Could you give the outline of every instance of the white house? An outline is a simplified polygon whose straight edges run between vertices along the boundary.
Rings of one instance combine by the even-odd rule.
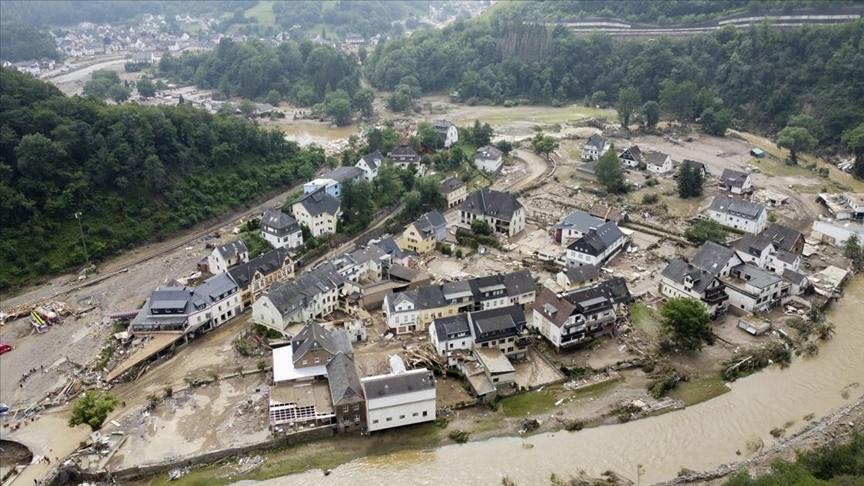
[[[474,164],[478,169],[490,172],[495,172],[503,165],[503,153],[495,147],[486,145],[486,146],[478,148],[474,155]]]
[[[786,281],[778,275],[764,271],[752,265],[743,264],[732,268],[729,276],[722,279],[729,297],[729,304],[748,312],[765,311],[779,303],[781,299],[789,294],[791,282]]]
[[[372,182],[376,178],[380,167],[384,162],[384,156],[377,149],[375,152],[365,155],[354,165],[363,171],[365,180]]]
[[[236,241],[219,246],[213,249],[207,260],[210,273],[215,274],[226,272],[229,267],[242,263],[245,263],[249,261],[247,248],[241,239]]]
[[[361,386],[366,400],[367,430],[373,432],[390,428],[432,421],[436,420],[436,385],[432,371],[425,369],[405,370],[404,365],[393,364],[391,359],[391,374],[361,378]]]
[[[732,198],[728,196],[719,195],[715,197],[709,210],[709,219],[722,225],[741,230],[749,233],[756,234],[764,230],[767,222],[767,210],[761,205],[747,201]]]
[[[589,137],[582,149],[581,159],[586,160],[597,160],[611,148],[611,144],[600,135],[594,134]]]
[[[448,148],[457,142],[458,142],[458,132],[457,127],[447,120],[435,120],[433,125],[443,141],[444,148]]]
[[[278,209],[268,209],[264,213],[260,221],[260,235],[275,248],[295,248],[303,245],[303,240],[301,228],[295,219]]]
[[[533,305],[533,316],[531,327],[539,332],[558,350],[584,343],[613,332],[618,314],[632,299],[625,280],[621,278],[615,278],[592,287],[565,294],[558,294],[545,287]]]
[[[765,269],[782,275],[785,270],[798,271],[801,261],[801,257],[792,251],[776,247],[770,238],[763,234],[757,235],[748,234],[737,241],[733,245],[742,262],[747,263],[751,263],[761,269]]]
[[[567,248],[567,266],[572,267],[586,265],[601,267],[624,247],[627,237],[618,227],[615,223],[610,221],[605,223],[594,229],[589,230],[583,237],[570,244]]]
[[[592,229],[596,229],[605,223],[604,221],[589,214],[583,211],[577,210],[564,217],[560,223],[554,225],[552,229],[555,241],[566,246],[575,239],[581,238]]]
[[[672,164],[671,157],[667,154],[659,152],[652,152],[647,156],[646,161],[648,171],[657,174],[665,174],[672,171]]]
[[[374,244],[370,244],[364,248],[361,248],[333,260],[333,263],[337,268],[338,273],[344,278],[353,282],[378,282],[383,278],[385,270],[390,267],[391,256]]]
[[[731,192],[734,194],[744,194],[752,192],[753,188],[750,174],[732,169],[724,169],[719,182],[719,189]]]
[[[291,323],[300,323],[332,313],[338,308],[345,280],[339,273],[335,265],[329,263],[319,267],[296,280],[284,283],[276,282],[271,285],[270,289],[253,303],[253,322],[284,333]]]
[[[464,225],[469,226],[473,220],[478,219],[485,221],[495,232],[504,234],[511,237],[522,231],[525,226],[525,209],[515,196],[488,188],[484,188],[468,195],[459,207],[460,213],[460,222]]]
[[[638,167],[641,162],[642,164],[642,156],[640,148],[636,144],[626,149],[619,154],[619,159],[623,165],[631,167]]]
[[[314,237],[335,233],[338,221],[342,214],[340,200],[326,192],[326,187],[321,187],[313,192],[305,194],[293,203],[291,207],[294,216],[299,223],[306,226]]]
[[[467,351],[473,348],[473,342],[471,332],[469,326],[467,313],[462,313],[456,315],[435,319],[429,328],[430,339],[437,352],[441,356],[448,356],[448,365],[453,366],[457,362],[451,357],[453,353],[460,350]]]
[[[661,273],[658,289],[663,296],[670,298],[691,298],[702,302],[711,316],[715,316],[725,310],[728,296],[725,290],[726,286],[713,274],[680,259],[673,259],[664,269]]]
[[[197,331],[204,332],[219,326],[239,314],[241,307],[241,302],[238,287],[227,273],[221,273],[204,281],[201,285],[192,288],[184,287],[160,287],[153,291],[142,308],[130,324],[130,332],[135,334],[166,333],[178,333],[189,334]]]

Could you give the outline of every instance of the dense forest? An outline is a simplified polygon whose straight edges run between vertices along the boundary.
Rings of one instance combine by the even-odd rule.
[[[61,57],[53,40],[49,34],[39,31],[31,25],[12,18],[3,18],[0,22],[0,59],[12,62],[26,61],[45,57],[59,61]]]
[[[228,39],[223,39],[216,49],[208,53],[196,54],[185,53],[178,57],[164,55],[159,64],[159,74],[181,83],[192,83],[201,88],[217,89],[222,96],[229,97],[236,95],[252,99],[265,97],[274,90],[282,97],[300,106],[309,106],[323,101],[328,88],[334,90],[343,89],[352,97],[359,87],[359,66],[355,55],[324,46],[316,46],[309,41],[284,43],[274,46],[255,40],[237,44]]]
[[[426,31],[379,45],[366,62],[365,73],[378,89],[392,90],[407,78],[418,80],[424,93],[455,87],[467,102],[504,103],[508,100],[556,104],[575,101],[602,105],[615,103],[622,88],[635,87],[642,102],[659,100],[664,86],[685,87],[687,105],[669,113],[682,121],[694,120],[708,106],[730,109],[741,126],[770,135],[784,127],[791,116],[804,112],[817,120],[821,144],[828,146],[836,144],[844,131],[864,121],[864,20],[833,26],[780,29],[764,25],[743,29],[728,28],[683,40],[661,37],[651,42],[615,41],[602,34],[577,35],[564,28],[511,22],[494,15],[488,20],[459,22],[440,31]]]
[[[616,0],[575,0],[573,1],[531,1],[507,2],[506,6],[512,10],[514,18],[524,18],[558,20],[568,20],[593,17],[612,18],[626,21],[660,25],[697,23],[741,12],[758,12],[772,10],[787,10],[803,8],[833,8],[861,4],[860,0],[647,0],[636,1]]]
[[[168,0],[156,0],[136,2],[130,1],[61,0],[4,0],[0,5],[0,16],[17,18],[38,26],[69,26],[84,22],[107,23],[127,21],[145,13],[170,15],[201,14],[207,13],[218,14],[229,13],[239,8],[247,10],[259,2],[252,0],[198,0],[194,1]]]
[[[332,28],[341,36],[350,33],[360,34],[368,38],[377,34],[398,34],[402,32],[400,22],[405,20],[410,15],[416,15],[429,11],[430,1],[415,1],[375,0],[353,1],[339,0],[334,2],[306,1],[277,2],[272,5],[276,23],[286,30],[290,30],[293,26],[298,25],[305,30],[318,26]]]
[[[3,236],[0,242],[0,290],[16,286],[36,276],[57,272],[113,253],[171,233],[240,206],[259,196],[312,177],[325,158],[321,149],[302,150],[277,130],[267,131],[244,119],[217,115],[185,105],[150,107],[128,104],[108,106],[94,99],[64,96],[55,87],[5,67],[0,72],[0,224]],[[79,211],[88,255],[84,254],[76,215]]]

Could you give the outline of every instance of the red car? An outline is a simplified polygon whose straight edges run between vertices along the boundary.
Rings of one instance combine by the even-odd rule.
[[[6,343],[0,343],[0,355],[4,354],[14,349],[14,347]]]

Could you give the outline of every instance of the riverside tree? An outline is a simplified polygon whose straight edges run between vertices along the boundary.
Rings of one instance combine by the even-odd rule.
[[[75,402],[72,408],[72,414],[68,422],[68,427],[74,427],[83,424],[89,425],[93,431],[99,430],[104,423],[109,413],[113,411],[120,402],[118,398],[109,392],[90,390]]]
[[[705,307],[700,301],[690,298],[670,298],[664,304],[661,310],[661,314],[664,318],[661,324],[661,328],[664,333],[676,346],[689,350],[699,350],[705,344],[713,345],[713,335],[709,324],[710,318]]]

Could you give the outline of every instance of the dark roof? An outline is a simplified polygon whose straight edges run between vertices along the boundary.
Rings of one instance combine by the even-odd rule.
[[[293,362],[297,364],[307,352],[322,349],[334,356],[341,352],[353,357],[353,351],[350,340],[344,330],[331,331],[322,327],[316,323],[309,323],[295,336],[292,338],[291,343],[293,351]]]
[[[440,343],[448,340],[450,335],[457,335],[461,333],[470,333],[467,313],[457,314],[457,315],[440,318],[434,320],[434,325],[437,338]]]
[[[338,212],[342,202],[337,198],[327,193],[324,186],[302,196],[291,205],[301,204],[308,213],[312,216],[316,216],[325,213],[334,215]]]
[[[763,289],[781,281],[781,278],[776,274],[767,272],[755,266],[745,263],[732,268],[732,272],[740,274],[742,280],[746,281],[748,284],[758,288]]]
[[[599,272],[598,268],[592,265],[585,265],[577,267],[567,267],[566,272],[567,278],[574,283],[580,283],[599,278]]]
[[[564,217],[562,221],[554,226],[553,228],[572,228],[577,230],[582,233],[587,233],[590,229],[598,227],[604,223],[604,221],[581,210],[577,210]]]
[[[407,282],[411,282],[411,281],[422,272],[399,264],[392,264],[390,267],[388,272],[391,279],[403,280]]]
[[[722,173],[720,181],[721,184],[731,187],[743,188],[745,181],[749,178],[749,174],[731,169],[726,168]]]
[[[597,134],[592,134],[588,139],[585,144],[585,146],[593,146],[598,148],[598,150],[602,150],[605,146],[605,139],[601,135]]]
[[[583,237],[575,241],[568,246],[568,250],[573,250],[585,254],[596,256],[603,252],[614,243],[625,236],[614,222],[609,221],[594,229],[589,230]]]
[[[784,250],[778,250],[776,256],[777,259],[785,263],[792,264],[798,257],[798,255],[792,252]]]
[[[466,185],[459,179],[455,177],[452,177],[445,180],[441,184],[441,189],[443,193],[447,194],[452,192]]]
[[[381,250],[395,258],[400,259],[411,255],[411,253],[403,251],[398,245],[392,237],[390,237],[374,242],[374,245],[381,249]]]
[[[326,367],[328,384],[330,389],[332,402],[334,406],[342,405],[343,400],[349,400],[354,397],[362,399],[364,397],[362,388],[355,363],[352,359],[340,351],[327,363]]]
[[[465,201],[460,205],[459,209],[473,214],[494,216],[496,219],[507,220],[512,220],[514,213],[523,207],[516,197],[510,194],[494,190],[488,188],[484,188],[468,195]]]
[[[422,309],[426,309],[439,307],[443,307],[446,303],[441,288],[438,286],[425,286],[417,288],[416,292],[417,297],[416,304],[417,308]]]
[[[362,383],[365,393],[366,399],[370,400],[387,396],[393,396],[431,389],[435,389],[435,382],[433,374],[431,370],[413,370],[410,372],[380,376],[364,379]]]
[[[736,249],[754,256],[760,255],[764,250],[772,245],[769,239],[751,234],[745,234],[743,237],[736,241],[733,245]]]
[[[479,158],[489,160],[494,160],[502,157],[503,153],[498,149],[496,147],[487,145],[477,149],[474,155],[475,159]]]
[[[689,159],[684,159],[682,163],[682,166],[691,166],[695,167],[701,171],[703,172],[707,172],[707,169],[704,163],[696,161]]]
[[[469,321],[473,327],[475,342],[480,343],[492,339],[497,339],[517,334],[520,329],[525,325],[526,321],[523,309],[520,305],[510,305],[512,306],[502,307],[481,311],[469,313]]]
[[[224,259],[229,259],[239,254],[248,252],[247,248],[242,240],[238,239],[238,240],[216,247],[217,250]]]
[[[623,158],[627,159],[632,160],[638,163],[642,161],[641,151],[637,144],[626,149],[620,154],[619,158]]]
[[[630,302],[632,297],[623,278],[615,278],[592,287],[575,291],[568,294],[559,295],[546,287],[535,301],[533,308],[558,327],[562,327],[569,317],[576,314],[593,314],[610,309],[616,304]],[[590,312],[585,310],[590,308]]]
[[[450,126],[454,126],[452,123],[446,120],[436,120],[432,122],[432,123],[435,128],[441,135],[445,135]]]
[[[534,291],[536,291],[536,286],[532,276],[528,269],[523,269],[516,272],[503,275],[503,282],[506,287],[509,296],[515,296]]]
[[[347,179],[356,179],[364,174],[363,170],[355,166],[343,166],[322,175],[321,178],[334,180],[341,182]]]
[[[696,267],[717,276],[725,265],[734,257],[735,251],[732,249],[711,241],[706,241],[700,248],[696,255],[692,258],[690,263]]]
[[[228,273],[237,285],[242,289],[247,288],[253,277],[258,272],[265,276],[269,275],[281,269],[282,266],[289,254],[288,249],[283,248],[279,248],[266,253],[247,262],[235,266],[229,269]]]
[[[688,275],[693,281],[692,291],[702,294],[716,278],[713,274],[699,268],[680,259],[674,259],[667,265],[661,273],[661,275],[675,282],[683,285]]]
[[[447,221],[441,213],[437,211],[432,211],[422,215],[419,219],[413,223],[415,227],[424,237],[435,236],[437,232],[437,229],[446,227]]]
[[[785,269],[783,272],[782,277],[787,280],[791,282],[800,286],[806,284],[808,280],[806,276],[790,269]]]
[[[646,158],[647,164],[651,165],[662,166],[669,155],[661,152],[651,152]]]
[[[287,283],[275,282],[270,288],[267,295],[283,316],[299,308],[305,308],[308,304],[309,299],[320,293],[325,292],[342,285],[345,281],[331,262],[317,268],[298,279]]]
[[[752,220],[756,220],[765,209],[763,206],[747,201],[737,199],[727,196],[717,195],[712,202],[711,210],[723,213],[730,214]]]
[[[593,160],[582,164],[577,167],[577,170],[592,174],[595,174],[595,168],[599,161],[600,160]]]
[[[597,217],[606,221],[614,221],[619,222],[626,219],[626,214],[614,207],[601,203],[597,203],[589,211],[590,215]]]
[[[390,158],[409,159],[416,162],[419,158],[415,150],[409,146],[397,146],[389,153]]]
[[[264,212],[260,222],[261,226],[267,226],[275,229],[276,234],[280,236],[301,231],[299,225],[294,218],[278,209],[268,209]]]
[[[384,158],[385,157],[377,150],[374,152],[366,155],[361,158],[371,170],[375,170],[379,166],[379,162],[383,162]]]
[[[792,251],[799,238],[803,238],[802,233],[786,226],[775,223],[773,223],[761,234],[769,239],[778,250]]]

